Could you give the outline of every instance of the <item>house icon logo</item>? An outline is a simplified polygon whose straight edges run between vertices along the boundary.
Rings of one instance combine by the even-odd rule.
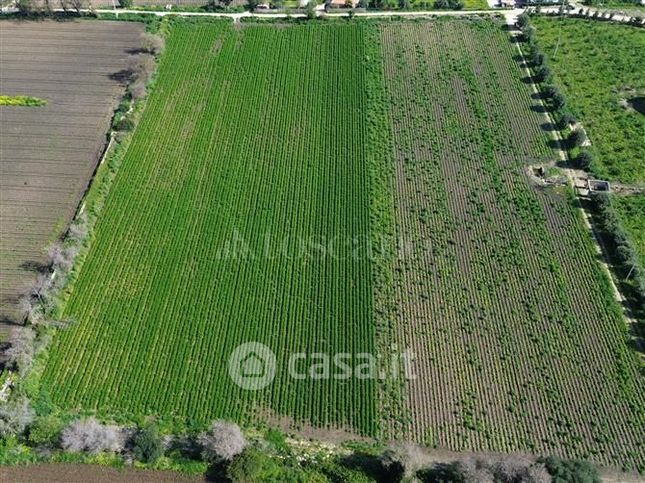
[[[274,380],[276,365],[276,357],[269,347],[258,342],[250,342],[239,345],[231,354],[228,365],[229,375],[233,381],[241,388],[247,390],[259,390],[269,385]]]

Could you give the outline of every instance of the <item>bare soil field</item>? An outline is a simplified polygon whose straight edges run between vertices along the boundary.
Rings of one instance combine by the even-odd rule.
[[[84,483],[88,482],[97,483],[131,482],[136,483],[191,482],[206,481],[200,476],[191,476],[169,471],[159,471],[135,469],[120,469],[84,464],[75,464],[54,463],[50,464],[41,464],[0,468],[0,481],[19,483]]]
[[[409,419],[406,437],[452,451],[524,451],[589,459],[601,465],[643,469],[643,456],[637,449],[644,436],[641,424],[644,404],[637,361],[627,344],[625,323],[595,256],[589,236],[566,190],[533,186],[523,172],[528,164],[546,162],[555,155],[546,138],[538,107],[521,76],[508,35],[491,22],[453,21],[382,27],[387,90],[390,97],[396,160],[397,226],[406,252],[400,255],[397,270],[399,345],[413,348],[417,378],[409,381],[407,399]]]
[[[81,21],[53,22],[3,22],[0,31],[0,91],[5,95],[27,95],[47,100],[47,105],[40,107],[0,106],[0,307],[0,340],[6,336],[9,325],[17,320],[17,300],[45,261],[45,247],[65,231],[89,182],[104,148],[112,114],[125,88],[113,75],[125,69],[128,55],[140,46],[143,25],[137,23]]]

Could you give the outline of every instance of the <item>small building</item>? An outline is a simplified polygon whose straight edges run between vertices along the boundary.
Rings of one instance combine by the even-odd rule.
[[[610,182],[602,180],[588,179],[587,182],[587,189],[591,192],[611,192]]]

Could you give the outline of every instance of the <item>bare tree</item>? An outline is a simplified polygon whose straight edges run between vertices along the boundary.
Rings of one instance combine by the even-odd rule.
[[[137,100],[145,97],[146,93],[146,89],[144,81],[137,80],[131,85],[129,89],[132,100],[136,101]]]
[[[33,422],[35,415],[27,399],[24,397],[18,400],[0,403],[0,438],[6,438],[13,435],[18,435],[24,433],[28,426]]]
[[[142,33],[142,49],[147,52],[154,55],[158,55],[162,53],[165,47],[165,41],[163,37],[149,33]]]
[[[14,327],[11,333],[9,348],[5,351],[10,363],[16,366],[21,376],[25,374],[30,368],[33,362],[35,333],[30,327]]]
[[[380,459],[381,463],[386,469],[399,473],[405,478],[410,478],[428,462],[428,457],[418,445],[411,443],[397,443],[390,446],[381,454]]]
[[[495,477],[488,467],[486,463],[474,458],[465,458],[457,463],[457,470],[462,476],[464,481],[475,483],[495,483]]]
[[[123,450],[125,441],[125,436],[122,430],[117,426],[112,426],[100,424],[94,417],[89,419],[76,421],[71,424],[62,432],[61,439],[61,444],[63,448],[69,451],[76,452],[86,451],[91,453],[108,452],[119,452]]]
[[[78,14],[80,14],[82,9],[83,9],[83,0],[70,0],[70,3],[72,7],[76,12]]]
[[[87,221],[87,217],[85,213],[83,213],[77,217],[77,218],[70,226],[67,234],[68,238],[77,243],[82,241],[86,238],[88,234]]]
[[[217,420],[213,422],[210,429],[199,436],[198,440],[202,448],[202,455],[205,460],[211,462],[224,460],[228,461],[243,451],[246,447],[247,443],[243,434],[239,427],[234,423]]]

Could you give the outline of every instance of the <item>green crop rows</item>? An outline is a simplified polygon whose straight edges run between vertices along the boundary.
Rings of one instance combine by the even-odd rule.
[[[391,23],[347,21],[275,25],[174,24],[147,108],[109,195],[90,252],[76,282],[65,312],[78,323],[57,337],[41,381],[54,403],[68,410],[85,409],[128,419],[152,413],[201,424],[220,416],[249,424],[291,417],[296,425],[343,428],[365,435],[405,437],[451,449],[551,452],[631,467],[644,465],[635,449],[643,438],[644,405],[637,359],[627,346],[625,324],[569,191],[533,186],[526,175],[526,165],[555,160],[537,104],[522,80],[515,47],[498,21],[454,19]],[[388,352],[393,344],[415,350],[417,378],[404,387],[397,381],[293,380],[286,375],[286,360],[292,352]],[[275,351],[279,365],[274,383],[259,392],[242,391],[228,378],[227,359],[234,347],[249,340],[263,342]]]
[[[375,350],[371,308],[370,263],[359,253],[368,232],[368,182],[365,163],[366,129],[363,122],[362,30],[346,26],[232,29],[227,25],[178,25],[173,29],[153,94],[98,224],[95,244],[75,287],[67,311],[79,324],[57,340],[44,380],[55,401],[69,407],[101,408],[104,412],[170,414],[204,423],[218,416],[244,420],[286,416],[320,425],[344,425],[372,435],[376,429],[374,382],[367,381],[301,381],[287,378],[287,358],[292,352],[357,353]],[[275,383],[257,393],[237,388],[227,374],[227,357],[240,342],[259,341],[273,349],[279,360]],[[311,244],[303,252],[300,242],[327,245],[335,252],[328,257]]]

